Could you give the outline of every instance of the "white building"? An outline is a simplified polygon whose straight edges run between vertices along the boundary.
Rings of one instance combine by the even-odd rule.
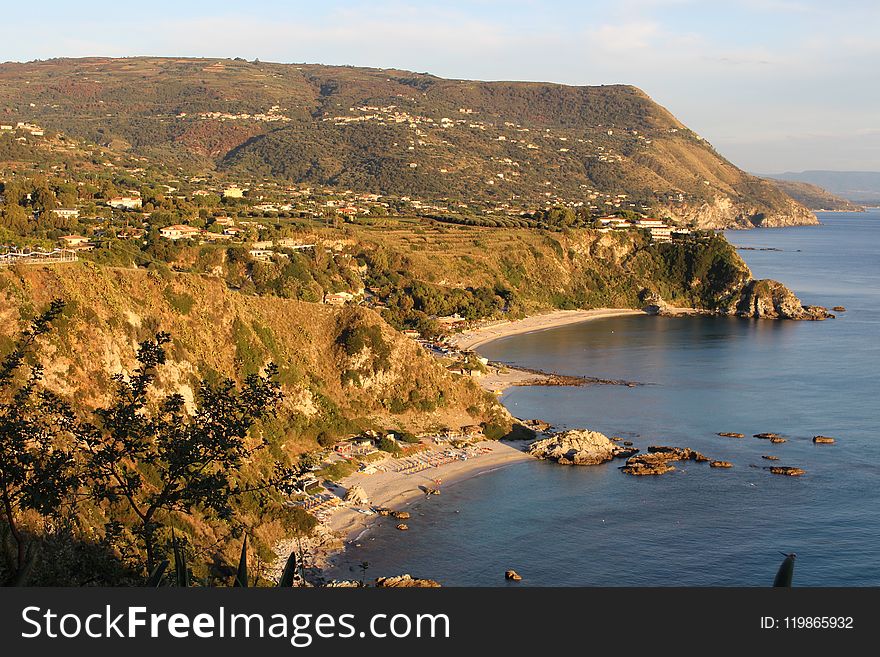
[[[139,209],[142,207],[142,201],[140,197],[130,196],[126,196],[124,197],[115,197],[108,200],[107,204],[113,208],[130,210]]]
[[[177,224],[160,229],[160,235],[164,238],[175,241],[181,239],[193,238],[199,236],[200,230],[192,226]]]

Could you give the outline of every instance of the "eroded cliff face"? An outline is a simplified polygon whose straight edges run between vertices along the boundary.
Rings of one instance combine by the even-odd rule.
[[[669,216],[683,224],[694,223],[698,228],[707,229],[735,228],[748,229],[757,227],[768,228],[802,225],[818,225],[819,221],[815,214],[792,199],[783,196],[772,205],[758,204],[750,202],[739,202],[728,196],[717,196],[713,201],[695,205],[684,204],[666,208]]]

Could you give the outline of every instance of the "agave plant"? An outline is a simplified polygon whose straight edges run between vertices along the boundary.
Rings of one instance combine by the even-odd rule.
[[[178,543],[174,532],[172,529],[172,544],[174,555],[175,565],[176,581],[177,587],[190,587],[190,578],[184,550]]]
[[[146,582],[145,586],[152,588],[156,588],[160,587],[163,581],[164,573],[170,564],[169,560],[165,559],[158,563],[151,573]]]
[[[797,554],[793,553],[782,553],[785,557],[777,572],[773,585],[775,587],[791,587],[795,562]]]
[[[190,577],[184,550],[176,538],[176,534],[172,530],[172,544],[174,559],[176,583],[177,587],[190,587]],[[297,554],[294,550],[289,556],[284,569],[277,585],[280,589],[293,587],[297,569],[301,566]],[[233,587],[249,587],[247,547],[247,537],[245,536],[241,550],[238,568],[233,583]],[[158,563],[151,572],[145,583],[146,587],[158,588],[163,585],[165,573],[171,562],[166,559]]]
[[[245,535],[242,546],[241,551],[238,569],[233,585],[233,587],[248,587],[248,576],[247,553],[247,536]]]
[[[298,566],[298,562],[296,553],[295,551],[290,554],[278,584],[278,588],[288,588],[293,586],[296,570]]]

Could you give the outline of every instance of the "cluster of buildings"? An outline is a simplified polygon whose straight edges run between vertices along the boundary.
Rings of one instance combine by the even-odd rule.
[[[610,216],[608,217],[603,217],[598,220],[602,226],[599,230],[603,232],[607,232],[613,230],[619,230],[640,229],[648,231],[653,241],[664,242],[670,242],[675,237],[684,236],[692,232],[686,228],[670,226],[660,219],[652,218],[642,218],[633,221],[620,216]]]
[[[232,113],[216,111],[197,113],[196,118],[203,120],[236,121],[248,120],[262,122],[290,122],[291,118],[280,113],[281,109],[279,105],[274,105],[267,112],[249,113]],[[186,119],[187,113],[178,113],[177,119]]]

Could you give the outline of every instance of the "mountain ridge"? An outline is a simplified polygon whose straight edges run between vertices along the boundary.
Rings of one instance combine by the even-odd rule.
[[[775,174],[760,174],[765,178],[780,180],[801,182],[819,186],[833,194],[855,203],[861,203],[880,204],[880,172],[872,171],[807,170],[799,172],[787,172]]]
[[[527,210],[554,204],[586,205],[598,215],[623,208],[662,215],[703,228],[770,226],[816,223],[816,217],[773,185],[738,169],[642,91],[630,85],[568,86],[554,83],[452,80],[396,69],[369,69],[311,64],[279,64],[222,59],[151,58],[88,58],[0,64],[0,114],[16,121],[38,120],[48,128],[194,171],[217,170],[239,178],[268,178],[445,201],[451,206],[474,203]]]

